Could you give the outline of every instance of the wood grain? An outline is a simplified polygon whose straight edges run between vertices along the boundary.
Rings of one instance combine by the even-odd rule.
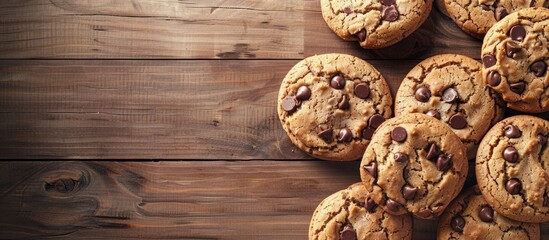
[[[81,239],[89,238],[134,239],[306,239],[310,218],[316,206],[323,198],[359,180],[358,162],[336,163],[323,161],[303,162],[260,161],[248,162],[188,162],[10,162],[0,163],[0,237],[5,239],[26,238],[38,238]],[[435,239],[436,221],[415,220],[414,239]],[[544,224],[542,238],[549,238],[549,225]]]
[[[342,41],[328,28],[322,17],[319,0],[266,0],[262,1],[246,0],[136,0],[128,1],[96,0],[92,1],[78,0],[2,0],[0,4],[0,58],[7,59],[35,58],[56,59],[100,58],[179,59],[300,59],[311,55],[330,52],[343,52],[370,59],[399,58],[421,59],[434,54],[452,52],[478,58],[480,42],[468,36],[457,28],[454,23],[435,9],[425,24],[409,38],[397,45],[383,50],[363,50],[357,43]]]

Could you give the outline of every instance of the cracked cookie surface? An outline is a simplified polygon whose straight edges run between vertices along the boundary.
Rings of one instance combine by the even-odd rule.
[[[420,218],[429,219],[440,215],[449,203],[460,192],[466,178],[468,167],[465,148],[455,133],[445,124],[431,117],[417,113],[411,113],[406,115],[390,119],[383,123],[376,131],[363,157],[360,168],[361,178],[366,188],[373,200],[388,212],[394,214],[403,214],[410,212]]]
[[[432,0],[359,0],[355,1],[339,0],[320,0],[323,18],[331,29],[341,38],[348,41],[358,41],[363,48],[372,49],[385,47],[393,44],[408,36],[418,28],[425,21],[429,14],[432,7]]]
[[[482,39],[489,29],[497,22],[509,14],[528,7],[546,7],[549,5],[549,1],[537,0],[522,0],[524,1],[509,0],[437,0],[438,6],[465,32],[477,38]]]
[[[509,15],[494,25],[487,33],[482,46],[482,56],[483,66],[482,73],[486,84],[501,94],[508,107],[520,111],[534,113],[549,111],[549,74],[547,74],[547,66],[549,62],[549,9],[543,8],[526,8]]]
[[[378,207],[370,200],[362,183],[357,183],[352,185],[348,188],[335,193],[323,200],[318,206],[313,214],[310,224],[309,231],[309,240],[336,240],[355,239],[359,240],[374,239],[412,239],[412,219],[409,214],[397,216],[388,214]]]
[[[421,62],[410,71],[400,85],[395,98],[395,115],[399,116],[411,113],[423,113],[436,118],[447,124],[458,136],[466,147],[468,159],[474,159],[476,155],[476,150],[480,141],[488,129],[503,118],[504,112],[503,103],[500,97],[492,90],[484,84],[481,74],[481,64],[475,60],[465,56],[450,54],[444,54],[431,57]]]
[[[362,156],[371,138],[373,132],[383,121],[391,116],[392,97],[387,84],[381,74],[372,66],[366,62],[353,56],[341,54],[326,54],[306,58],[293,67],[283,80],[278,97],[278,115],[284,129],[293,143],[303,151],[314,157],[327,160],[345,161],[356,160]]]
[[[462,193],[450,204],[440,218],[437,236],[438,240],[459,239],[523,239],[536,240],[540,239],[540,228],[539,224],[531,223],[525,223],[509,219],[499,214],[493,210],[482,196],[477,186],[473,186]]]
[[[549,148],[546,140],[549,135],[549,121],[532,116],[520,115],[505,119],[495,125],[486,135],[480,144],[475,166],[478,185],[485,198],[496,211],[509,218],[520,221],[529,222],[549,222]]]

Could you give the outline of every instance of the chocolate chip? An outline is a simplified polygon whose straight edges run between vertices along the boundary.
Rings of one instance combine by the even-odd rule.
[[[455,216],[451,219],[451,223],[450,224],[452,229],[457,232],[463,232],[465,224],[465,219],[461,216],[457,215],[459,216]]]
[[[309,99],[311,95],[311,90],[306,86],[302,86],[298,88],[297,93],[295,97],[300,100],[304,101]]]
[[[340,240],[356,240],[356,233],[354,229],[350,226],[345,226],[343,230],[340,233]]]
[[[366,99],[369,97],[370,93],[370,88],[368,84],[364,83],[359,83],[361,84],[357,84],[354,89],[354,92],[356,96],[362,99]]]
[[[425,114],[427,115],[435,118],[440,120],[441,118],[441,117],[440,113],[436,110],[430,110]]]
[[[293,96],[287,96],[282,100],[281,105],[284,111],[289,112],[293,112],[298,106],[298,100]]]
[[[391,136],[392,140],[399,142],[403,142],[406,140],[407,136],[407,134],[406,129],[405,129],[402,127],[395,127],[391,132]]]
[[[396,3],[396,0],[381,0],[381,3],[386,6],[388,6],[392,5]]]
[[[498,72],[494,71],[490,71],[488,74],[487,78],[486,80],[489,85],[494,87],[499,85],[501,81],[501,76]]]
[[[547,65],[544,61],[540,60],[533,63],[530,67],[530,71],[532,71],[536,77],[541,77],[546,74]]]
[[[488,206],[483,206],[479,211],[479,218],[484,222],[492,222],[493,220],[494,212],[492,208]]]
[[[425,209],[421,209],[418,213],[417,211],[417,215],[423,218],[430,218],[433,214],[431,210],[427,208],[423,208]]]
[[[459,96],[457,92],[454,88],[447,88],[443,93],[442,98],[444,102],[451,103],[455,102],[459,97]]]
[[[345,86],[346,82],[345,78],[341,75],[338,74],[338,75],[333,76],[330,83],[331,87],[337,89],[343,89]]]
[[[365,127],[362,131],[362,136],[364,139],[371,140],[374,133],[375,129],[369,127]]]
[[[453,155],[441,154],[437,159],[436,166],[439,171],[445,171],[450,165],[451,160],[452,156]]]
[[[510,90],[518,94],[522,94],[524,91],[526,87],[526,83],[523,81],[521,81],[516,83],[510,84]]]
[[[457,113],[453,115],[452,115],[449,120],[450,126],[455,129],[462,129],[466,127],[467,127],[467,123],[465,115],[461,113]]]
[[[517,43],[509,41],[510,42],[506,42],[505,47],[505,51],[507,56],[513,58],[515,53],[518,53],[522,49]]]
[[[364,165],[364,167],[363,167],[372,177],[376,178],[377,176],[377,164],[376,162],[372,162],[372,163],[368,165]]]
[[[350,7],[346,7],[342,9],[344,10],[343,11],[348,15],[354,12],[353,11]]]
[[[429,100],[431,96],[431,92],[430,91],[427,87],[423,86],[417,89],[416,88],[415,95],[415,99],[421,102],[426,102]]]
[[[405,200],[410,200],[414,199],[418,191],[418,189],[417,187],[413,187],[409,185],[404,185],[404,187],[402,189],[402,194]]]
[[[399,16],[399,13],[396,7],[396,5],[391,5],[389,6],[384,8],[382,12],[382,19],[386,21],[392,22],[397,20]]]
[[[512,39],[516,41],[521,41],[525,38],[526,34],[526,31],[524,27],[520,25],[516,25],[510,28],[509,34],[511,38]]]
[[[481,8],[486,11],[489,11],[490,10],[490,6],[485,4],[480,4]]]
[[[506,125],[503,130],[504,130],[505,135],[509,138],[518,138],[522,136],[522,133],[519,129],[519,128],[514,125],[508,124],[510,125]]]
[[[356,35],[358,38],[360,42],[364,42],[366,38],[366,31],[367,30],[363,29],[356,34]]]
[[[509,146],[505,148],[503,152],[503,157],[507,162],[514,163],[518,162],[518,156],[519,158],[518,152],[515,147]]]
[[[369,121],[369,127],[376,129],[385,121],[385,118],[379,114],[374,114],[373,116],[369,118],[368,123]]]
[[[506,9],[502,7],[497,7],[495,11],[495,17],[496,21],[500,21],[502,19],[506,16],[508,15],[508,13]]]
[[[483,64],[485,68],[488,68],[495,65],[497,60],[496,59],[493,55],[489,54],[488,54],[484,56],[483,55],[482,60]]]
[[[328,129],[321,131],[318,135],[319,137],[327,143],[331,143],[333,140],[333,129]]]
[[[539,143],[542,147],[547,143],[547,138],[548,140],[547,136],[541,135],[543,134],[538,134],[537,137],[537,139]]]
[[[543,205],[544,207],[548,207],[549,205],[549,193],[547,193],[544,197]]]
[[[397,162],[405,162],[409,161],[409,156],[407,154],[400,152],[398,152],[394,154],[394,160]]]
[[[433,161],[438,158],[441,153],[442,155],[442,153],[437,145],[433,143],[431,143],[426,150],[428,151],[426,156],[428,160]]]
[[[351,130],[348,128],[344,128],[340,130],[337,136],[337,140],[341,142],[350,142],[352,139],[353,138]]]
[[[370,212],[374,212],[374,211],[377,206],[377,205],[373,199],[369,197],[365,200],[365,206],[367,211]]]
[[[389,210],[395,212],[399,211],[401,207],[401,204],[391,199],[387,199],[386,204],[386,205],[388,209]]]
[[[346,110],[350,108],[349,100],[350,100],[348,95],[346,94],[344,94],[340,100],[338,104],[338,108],[344,110]]]
[[[506,191],[512,195],[514,195],[519,194],[522,189],[522,185],[520,181],[517,179],[513,178],[513,179],[508,180],[505,186]]]

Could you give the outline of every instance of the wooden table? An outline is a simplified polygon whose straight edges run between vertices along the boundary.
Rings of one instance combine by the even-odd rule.
[[[16,0],[1,0],[0,6],[0,157],[4,159],[48,159],[40,162],[11,161],[0,163],[0,238],[56,238],[73,239],[102,237],[110,239],[306,239],[310,217],[315,207],[324,197],[359,180],[358,162],[336,163],[312,159],[293,146],[280,126],[275,107],[279,85],[286,72],[302,58],[316,54],[336,52],[351,54],[368,60],[386,77],[394,94],[405,74],[422,59],[439,53],[457,53],[479,59],[480,42],[466,35],[436,9],[418,31],[395,46],[381,50],[363,50],[356,43],[340,41],[323,22],[318,0]],[[414,239],[435,239],[436,221],[416,220],[414,231]],[[108,161],[50,161],[53,159],[99,159]],[[549,239],[549,223],[542,226],[543,237]]]

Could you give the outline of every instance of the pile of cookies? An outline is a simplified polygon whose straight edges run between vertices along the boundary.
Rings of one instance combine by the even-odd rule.
[[[549,54],[549,9],[529,7],[543,5],[543,1],[500,1],[474,0],[467,3],[446,0],[438,2],[448,15],[465,31],[475,36],[485,36],[481,55],[482,63],[465,56],[450,54],[437,55],[422,61],[410,71],[402,82],[394,99],[383,76],[370,64],[353,56],[342,54],[325,54],[306,58],[291,69],[282,82],[278,97],[278,114],[283,127],[292,142],[303,151],[316,158],[337,161],[350,161],[362,158],[359,171],[362,181],[323,199],[313,214],[308,239],[412,239],[412,216],[423,219],[438,219],[438,239],[540,239],[540,223],[549,222],[549,121],[529,115],[518,115],[503,119],[506,107],[529,114],[549,111],[549,75],[546,70]],[[432,5],[431,1],[378,0],[366,1],[321,0],[323,15],[330,28],[343,39],[357,41],[365,48],[378,48],[393,44],[413,32],[428,15]],[[474,162],[477,186],[462,190],[469,171],[469,161]]]

